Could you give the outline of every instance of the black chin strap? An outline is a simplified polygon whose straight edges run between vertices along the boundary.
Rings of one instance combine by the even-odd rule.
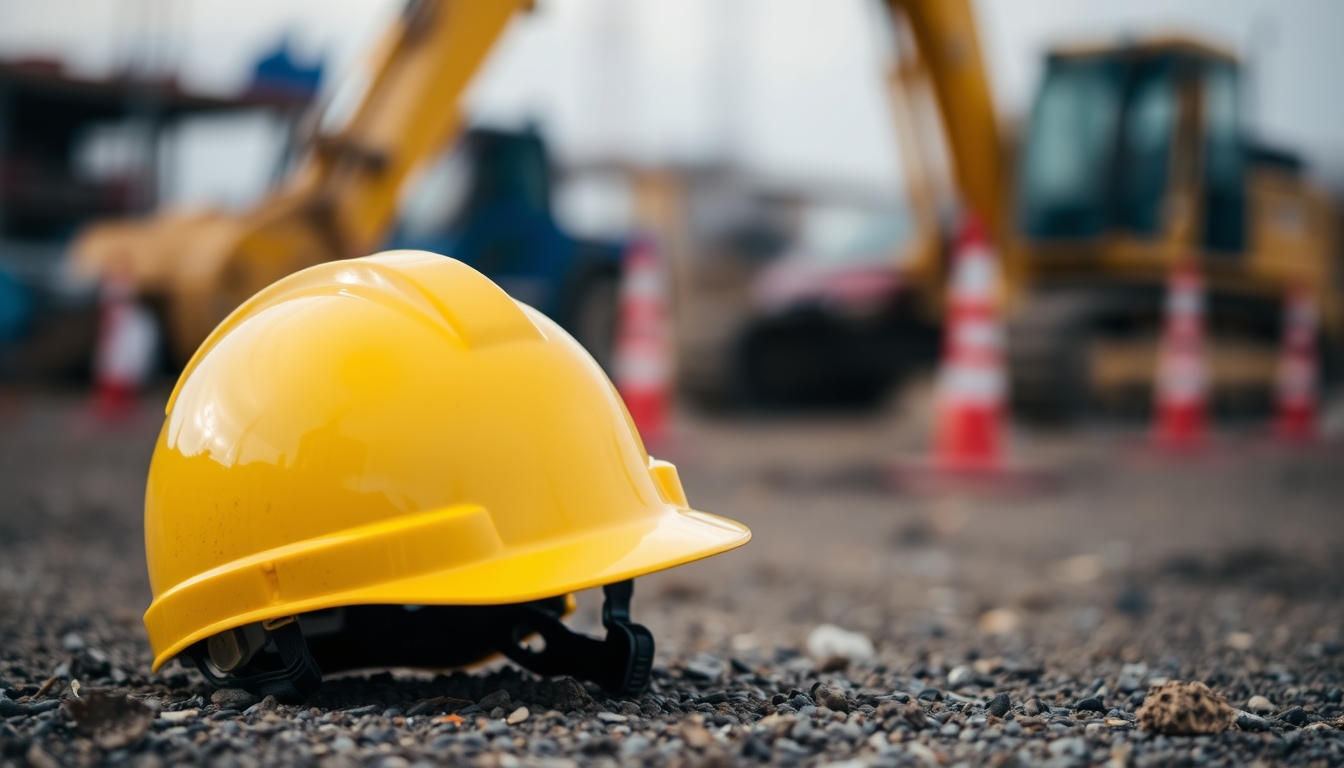
[[[486,644],[525,668],[541,676],[571,676],[593,682],[612,696],[633,696],[643,692],[650,682],[655,648],[652,632],[630,620],[630,603],[633,592],[632,579],[605,586],[602,621],[608,636],[601,640],[571,631],[548,606],[548,601],[501,606],[484,606],[477,609],[455,607],[438,610],[470,612],[437,614],[431,605],[401,618],[413,620],[398,627],[403,632],[461,631],[470,622],[472,631],[484,632]],[[222,676],[211,667],[206,641],[198,642],[185,651],[210,684],[218,688],[240,688],[261,697],[272,695],[282,702],[301,702],[320,688],[322,672],[296,619],[267,630],[278,652],[279,668],[261,669],[255,660],[234,673]],[[545,648],[535,651],[521,645],[531,635],[541,635]],[[428,658],[401,658],[403,664],[434,667]],[[378,632],[380,626],[360,626],[347,629],[355,633]],[[448,616],[460,617],[453,627],[435,626]],[[315,648],[330,651],[331,645],[317,642]],[[389,666],[397,666],[396,659],[382,659]],[[344,670],[350,664],[336,664]]]
[[[606,639],[599,640],[572,631],[553,615],[529,606],[519,606],[519,613],[509,630],[510,634],[497,644],[498,650],[520,666],[542,676],[569,675],[594,682],[610,695],[633,696],[644,692],[650,681],[655,648],[652,633],[646,628],[631,621],[629,608],[634,581],[628,580],[604,587],[603,625],[607,630]],[[542,650],[534,651],[521,645],[522,639],[538,633],[546,644]]]

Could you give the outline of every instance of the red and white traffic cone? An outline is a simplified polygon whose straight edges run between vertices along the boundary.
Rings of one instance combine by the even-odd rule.
[[[1298,285],[1290,289],[1285,305],[1283,318],[1282,351],[1277,374],[1277,404],[1274,428],[1276,437],[1287,442],[1306,443],[1314,441],[1317,436],[1318,393],[1317,389],[1319,372],[1316,344],[1318,316],[1314,297],[1305,286]]]
[[[149,378],[158,341],[158,327],[151,312],[135,301],[134,286],[125,270],[114,269],[109,271],[102,284],[100,319],[94,365],[95,388],[93,406],[95,415],[108,419],[120,418],[128,413],[137,395]]]
[[[619,293],[619,312],[613,367],[615,384],[643,440],[647,443],[656,443],[665,436],[671,402],[672,370],[672,348],[669,323],[669,288],[665,265],[654,242],[646,237],[635,237],[626,251]]]
[[[1003,330],[998,313],[999,267],[985,234],[978,222],[969,219],[961,233],[954,258],[942,362],[937,383],[933,463],[951,469],[1001,469],[1004,465],[1004,423],[1007,384],[1003,358]]]
[[[999,263],[983,226],[973,217],[966,217],[954,251],[942,356],[937,382],[932,456],[927,461],[894,466],[888,477],[898,489],[929,492],[966,490],[999,493],[1034,489],[1048,478],[1039,471],[1009,461],[1006,437],[1008,387],[1004,356],[1004,331],[999,309],[1001,276]]]
[[[1169,280],[1165,311],[1165,324],[1159,348],[1154,390],[1155,396],[1153,438],[1159,447],[1178,450],[1198,449],[1205,445],[1208,407],[1208,376],[1204,326],[1204,283],[1194,265],[1182,264],[1174,269]]]

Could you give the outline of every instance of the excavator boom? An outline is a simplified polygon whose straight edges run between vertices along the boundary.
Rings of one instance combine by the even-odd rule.
[[[916,54],[935,99],[958,193],[966,205],[987,223],[993,232],[1002,233],[1007,223],[1005,169],[1003,150],[970,0],[886,0],[894,19],[904,19],[917,49]]]
[[[245,213],[163,214],[143,222],[111,222],[94,225],[78,236],[70,251],[75,271],[99,277],[116,273],[119,279],[130,279],[143,299],[158,307],[166,323],[171,355],[179,364],[185,362],[213,327],[248,297],[286,274],[324,261],[361,255],[377,246],[394,219],[400,190],[408,175],[448,144],[462,128],[459,99],[514,12],[529,5],[528,0],[410,0],[374,56],[368,80],[349,119],[340,127],[321,126],[298,168],[281,187]]]

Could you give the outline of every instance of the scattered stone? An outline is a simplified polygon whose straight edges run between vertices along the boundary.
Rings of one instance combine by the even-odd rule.
[[[1255,695],[1250,698],[1247,703],[1247,708],[1249,711],[1261,714],[1272,713],[1276,708],[1269,699],[1261,695]]]
[[[210,701],[222,709],[229,709],[242,710],[246,709],[259,701],[258,697],[244,690],[235,688],[225,688],[214,691],[210,697]]]
[[[682,740],[689,746],[696,749],[703,749],[714,743],[712,735],[699,723],[692,721],[688,721],[680,728]]]
[[[812,696],[818,707],[825,707],[833,711],[849,713],[850,709],[849,702],[842,692],[831,689],[824,685],[819,684],[812,690]]]
[[[918,731],[924,729],[928,724],[928,720],[924,709],[916,700],[912,700],[905,705],[902,711],[902,716],[911,727]]]
[[[1011,699],[1007,693],[999,693],[990,700],[986,706],[986,710],[994,716],[1002,718],[1011,710]]]
[[[507,716],[506,723],[510,725],[516,725],[525,721],[529,718],[530,712],[528,708],[524,706],[520,706]]]
[[[582,709],[595,702],[582,684],[571,676],[555,680],[552,685],[552,705],[554,709],[564,712]]]
[[[1236,720],[1235,712],[1227,703],[1225,698],[1209,689],[1204,683],[1197,681],[1188,682],[1172,681],[1150,689],[1143,706],[1136,713],[1140,726],[1146,730],[1168,735],[1192,735],[1222,733]]]
[[[875,655],[875,649],[869,638],[859,633],[846,630],[831,624],[822,624],[813,629],[809,634],[806,643],[807,653],[815,660],[825,665],[831,665],[842,662],[841,668],[849,664],[870,661]]]
[[[998,657],[990,657],[977,659],[970,665],[976,674],[982,677],[988,677],[997,673],[1003,669],[1002,659]]]
[[[974,681],[975,677],[974,671],[968,665],[960,665],[952,669],[947,676],[948,688],[955,689],[968,685]]]
[[[758,738],[752,737],[748,737],[743,743],[741,753],[743,757],[756,760],[760,762],[769,762],[772,758],[772,754],[770,746],[764,741]]]
[[[1049,707],[1040,698],[1033,697],[1024,704],[1024,712],[1029,716],[1035,717],[1040,715],[1049,711]]]
[[[1238,712],[1235,723],[1242,731],[1266,731],[1270,729],[1271,725],[1269,721],[1257,715],[1247,712]]]
[[[1143,687],[1142,681],[1139,677],[1127,675],[1121,675],[1117,681],[1117,691],[1128,694],[1141,690]]]
[[[1104,704],[1103,699],[1099,696],[1081,699],[1073,707],[1074,711],[1087,711],[1101,713],[1105,713],[1107,709]]]
[[[705,694],[698,699],[698,703],[716,705],[728,701],[728,694],[722,691],[713,691]]]
[[[27,714],[28,708],[23,705],[13,701],[0,693],[0,718],[8,718]]]
[[[380,711],[380,707],[377,705],[367,705],[359,707],[345,710],[345,715],[352,717],[357,717],[368,714],[374,714]]]
[[[77,734],[91,738],[103,750],[112,750],[130,746],[138,742],[144,735],[155,718],[154,712],[142,703],[124,696],[110,694],[99,691],[91,691],[81,698],[68,700],[64,706],[75,723]]]
[[[420,701],[406,710],[406,716],[417,716],[439,712],[450,713],[462,710],[472,705],[472,701],[445,696],[440,696]]]
[[[726,671],[726,666],[722,660],[709,654],[700,654],[685,664],[682,669],[684,675],[697,680],[712,681],[720,679]]]
[[[198,717],[199,709],[190,709],[163,711],[159,713],[158,718],[170,723],[180,723]]]
[[[1016,611],[1008,608],[995,608],[982,613],[978,623],[981,631],[987,634],[996,635],[1005,635],[1013,632],[1020,626],[1020,617]]]
[[[1308,722],[1308,715],[1302,707],[1299,706],[1288,709],[1277,718],[1281,721],[1300,728]]]
[[[512,703],[509,693],[505,690],[501,689],[485,696],[475,703],[476,705],[487,712],[499,707],[507,707]]]

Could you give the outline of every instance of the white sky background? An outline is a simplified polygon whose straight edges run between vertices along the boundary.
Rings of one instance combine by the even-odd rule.
[[[478,120],[499,125],[538,121],[560,154],[574,159],[612,151],[644,161],[703,160],[727,157],[768,177],[861,187],[892,196],[899,194],[899,166],[879,77],[886,38],[873,22],[882,18],[873,0],[538,0],[538,11],[517,20],[494,52],[470,94],[469,110]],[[1237,50],[1254,68],[1253,126],[1259,135],[1279,145],[1300,150],[1321,176],[1344,187],[1344,44],[1344,3],[1333,0],[1127,0],[1123,3],[1069,0],[975,0],[998,110],[1011,120],[1025,113],[1040,72],[1041,52],[1053,42],[1165,31],[1192,32]],[[256,59],[288,34],[300,56],[326,58],[330,82],[355,65],[402,5],[395,0],[0,0],[0,57],[59,57],[75,72],[100,76],[126,61],[128,54],[175,62],[187,89],[227,94],[244,86]],[[236,197],[239,179],[264,167],[268,144],[254,126],[229,148],[191,153],[178,196],[193,200]],[[200,126],[183,144],[218,145],[220,130]]]

